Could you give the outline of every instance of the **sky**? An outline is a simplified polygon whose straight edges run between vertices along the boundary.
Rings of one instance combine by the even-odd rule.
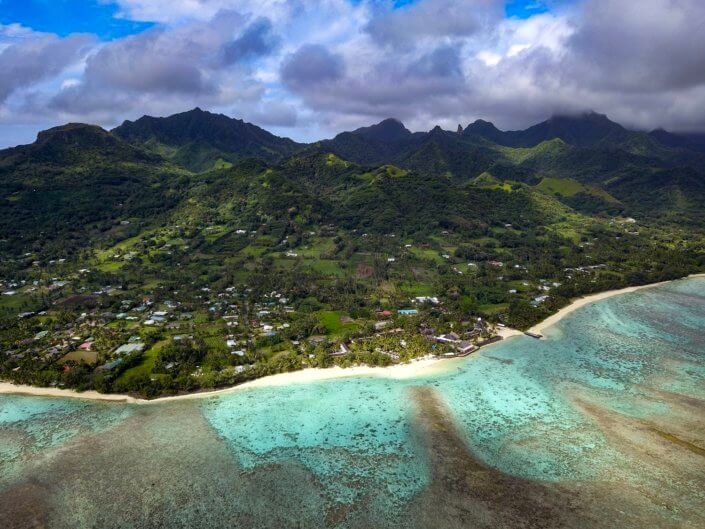
[[[631,128],[645,130],[661,127],[675,131],[705,131],[705,2],[701,0],[279,0],[0,0],[0,148],[34,141],[37,131],[68,122],[88,122],[110,128],[143,115],[164,116],[198,107],[240,118],[299,141],[312,141],[395,116],[413,130],[429,130],[437,125],[452,130],[482,117],[503,129],[521,129],[554,115],[596,110]]]

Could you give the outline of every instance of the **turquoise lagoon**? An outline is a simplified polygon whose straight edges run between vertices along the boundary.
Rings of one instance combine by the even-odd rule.
[[[74,481],[92,479],[59,464],[73,450],[86,451],[102,465],[114,450],[122,454],[131,448],[152,465],[155,461],[167,471],[189,457],[226,475],[217,485],[221,493],[217,521],[249,520],[239,526],[264,527],[275,506],[262,504],[252,483],[273,472],[267,486],[279,496],[295,494],[308,499],[296,508],[288,504],[290,526],[353,526],[355,511],[365,512],[366,525],[392,526],[432,483],[434,471],[428,445],[419,433],[414,387],[432,387],[472,456],[494,471],[526,481],[561,486],[609,482],[614,469],[624,469],[623,480],[647,488],[651,476],[640,477],[634,451],[614,441],[601,420],[619,416],[619,423],[676,427],[686,401],[691,412],[705,404],[705,279],[693,278],[603,300],[577,310],[547,331],[545,341],[520,336],[487,348],[467,359],[447,361],[440,373],[411,379],[354,377],[303,384],[249,388],[186,402],[131,405],[13,396],[0,396],[0,498],[26,480],[43,479],[43,473],[59,468],[65,495]],[[76,487],[74,495],[83,495],[75,508],[87,511],[55,517],[50,504],[45,511],[49,526],[82,525],[103,498]],[[165,449],[156,450],[148,437],[172,436],[182,428],[190,433],[176,456]],[[670,479],[674,495],[705,501],[702,490]],[[705,412],[688,420],[696,442],[705,431]],[[695,447],[682,456],[705,469],[705,456],[697,457],[697,442],[678,445]],[[127,486],[132,476],[119,472],[110,476],[116,491]],[[184,511],[165,509],[164,526],[179,526],[178,520],[168,518]],[[149,490],[151,505],[161,506],[158,488]],[[138,527],[139,514],[132,512],[133,522],[111,526]],[[199,510],[199,497],[191,497],[186,508]],[[302,512],[318,502],[322,509],[313,514]],[[130,428],[140,429],[141,436],[130,437]],[[210,477],[190,475],[196,483]],[[228,479],[237,474],[237,484]]]

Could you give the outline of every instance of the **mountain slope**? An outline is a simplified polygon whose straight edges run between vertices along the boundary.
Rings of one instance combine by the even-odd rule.
[[[246,157],[254,157],[269,161],[276,161],[292,154],[300,149],[300,145],[290,139],[278,137],[254,125],[219,114],[215,114],[197,109],[164,118],[145,116],[133,122],[127,121],[112,131],[116,135],[131,144],[141,146],[193,171],[208,170],[218,163],[227,162],[231,163]]]
[[[197,110],[165,118],[145,118],[124,124],[112,133],[91,125],[71,124],[41,133],[34,144],[0,151],[0,180],[3,192],[0,231],[6,249],[52,247],[77,250],[100,238],[108,239],[132,230],[124,221],[147,226],[180,211],[182,218],[202,222],[228,212],[223,221],[254,228],[274,217],[284,226],[294,218],[380,232],[393,225],[411,231],[447,223],[481,225],[496,214],[509,224],[528,215],[540,223],[541,211],[526,212],[521,191],[529,186],[570,208],[589,215],[630,215],[656,222],[671,222],[699,229],[705,227],[705,156],[682,146],[668,146],[668,136],[631,132],[597,114],[571,118],[555,118],[520,132],[502,132],[488,122],[478,121],[461,132],[443,131],[439,126],[426,133],[412,133],[397,120],[388,119],[305,147],[244,122]],[[539,184],[547,178],[560,179],[558,187]],[[198,194],[199,210],[188,200]],[[182,168],[204,171],[199,177]],[[526,148],[506,144],[534,144]]]
[[[543,142],[558,138],[568,144],[581,147],[619,143],[627,139],[630,134],[628,130],[601,114],[592,112],[574,116],[564,115],[556,115],[545,121],[523,130],[517,131],[500,131],[491,123],[481,120],[471,124],[466,128],[463,134],[469,137],[481,137],[498,144],[510,147],[533,147]]]
[[[69,253],[86,246],[92,237],[103,237],[122,220],[130,219],[151,221],[174,204],[186,177],[184,173],[161,158],[136,148],[99,127],[77,124],[70,124],[40,133],[35,144],[0,151],[0,184],[2,191],[2,207],[0,211],[0,232],[5,249],[30,247],[36,249],[55,247],[59,253]]]
[[[359,128],[351,133],[368,140],[390,143],[409,139],[413,135],[400,121],[392,118],[388,118],[377,124],[372,126]]]

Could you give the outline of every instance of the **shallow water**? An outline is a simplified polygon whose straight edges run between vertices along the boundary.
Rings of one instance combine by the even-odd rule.
[[[409,380],[358,377],[284,386],[251,388],[202,399],[144,406],[23,397],[0,397],[0,508],[0,526],[100,527],[422,527],[477,527],[552,526],[633,527],[705,527],[701,506],[705,501],[705,288],[705,278],[677,282],[600,301],[579,309],[546,332],[546,341],[521,336],[487,348],[463,361],[448,361],[444,372]]]

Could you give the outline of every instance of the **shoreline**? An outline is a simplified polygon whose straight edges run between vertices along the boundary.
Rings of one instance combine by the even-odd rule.
[[[251,388],[279,386],[294,384],[303,384],[320,381],[362,376],[398,379],[414,378],[434,372],[433,367],[448,366],[448,359],[432,356],[427,356],[402,364],[398,364],[386,367],[377,367],[364,365],[345,368],[337,366],[326,368],[309,368],[267,376],[229,387],[185,394],[160,397],[153,399],[144,399],[124,394],[100,393],[92,390],[83,392],[69,389],[39,387],[13,384],[9,382],[0,382],[0,395],[19,395],[43,397],[53,397],[133,404],[151,404],[205,398]]]
[[[364,365],[345,368],[337,366],[326,368],[307,368],[295,371],[271,375],[226,388],[148,399],[144,399],[124,394],[104,394],[93,390],[82,392],[69,389],[38,387],[0,381],[0,395],[22,395],[44,397],[54,397],[134,404],[149,404],[205,398],[250,388],[309,383],[319,381],[364,376],[398,379],[415,378],[432,373],[434,366],[437,370],[441,364],[447,367],[452,360],[465,360],[465,358],[443,358],[429,355],[403,364],[398,364],[386,367],[376,367]],[[570,314],[589,304],[621,295],[678,281],[705,277],[704,273],[667,281],[606,291],[574,299],[571,303],[546,319],[526,331],[541,334]],[[502,337],[502,341],[513,337],[526,335],[521,331],[508,327],[498,328],[497,335]]]
[[[151,402],[145,399],[140,399],[123,394],[105,394],[92,390],[81,392],[70,389],[64,389],[52,387],[43,387],[15,384],[8,382],[0,382],[0,395],[18,395],[42,397],[54,397],[100,401],[120,402],[124,403],[147,402]]]
[[[547,329],[559,322],[568,315],[585,306],[591,303],[611,298],[616,296],[630,293],[645,289],[652,288],[677,281],[705,277],[705,273],[693,274],[682,278],[643,285],[611,290],[593,294],[574,299],[571,303],[546,319],[530,328],[527,332],[542,334]]]

